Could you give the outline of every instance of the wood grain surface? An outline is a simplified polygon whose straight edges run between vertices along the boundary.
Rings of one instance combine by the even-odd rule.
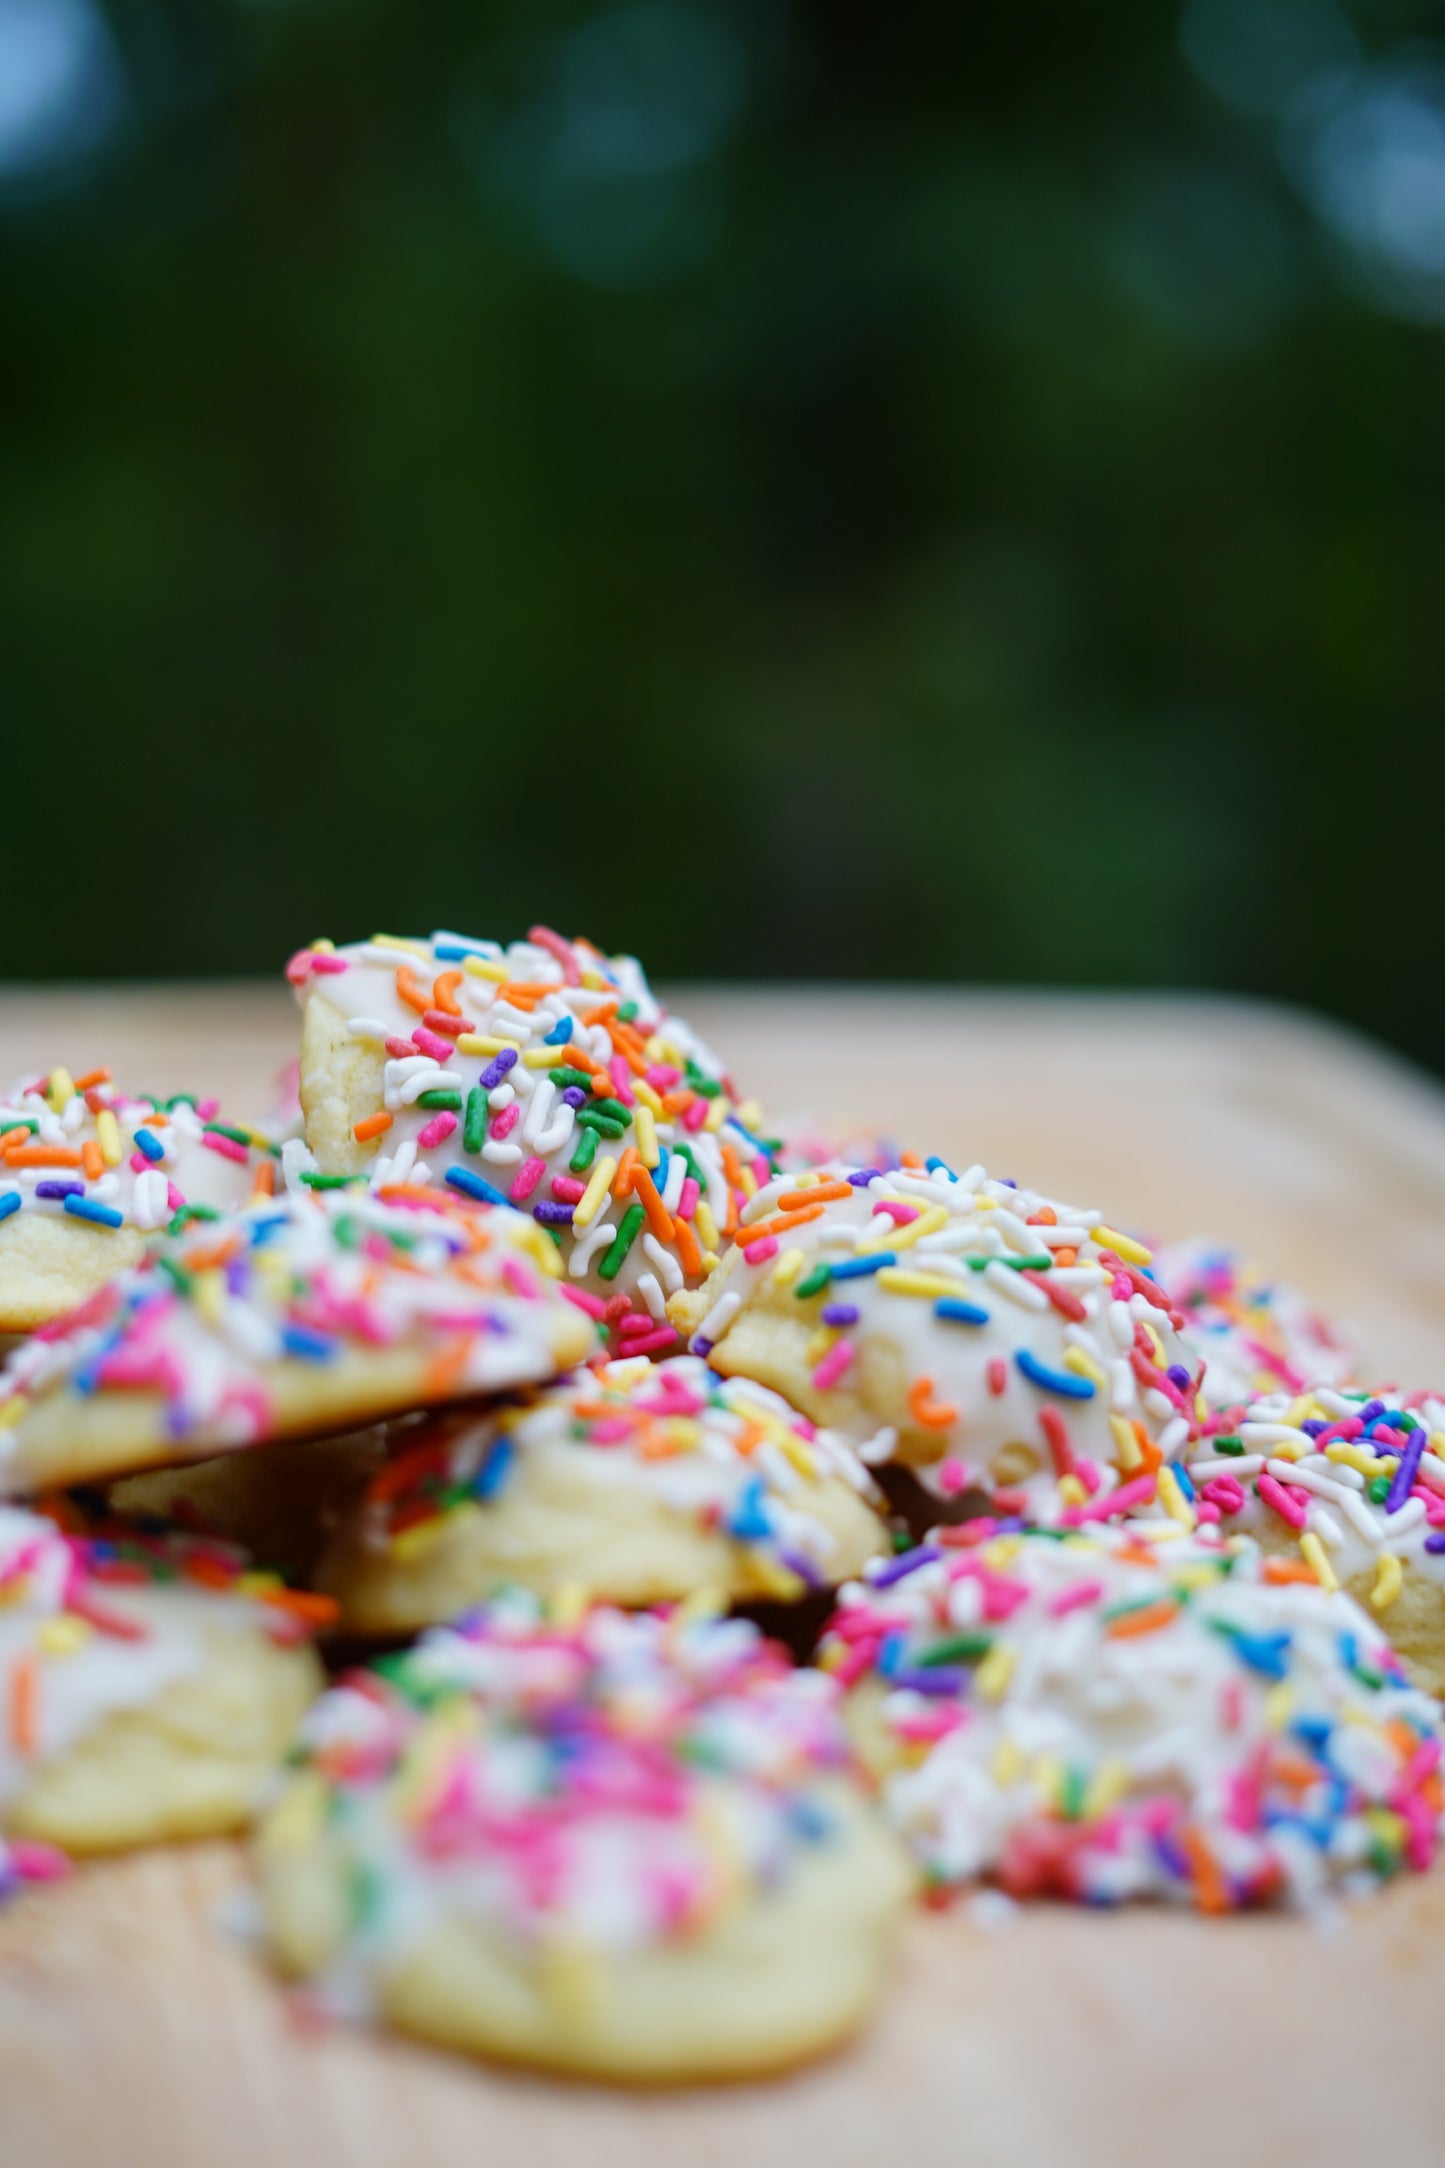
[[[1034,2164],[1379,2162],[1402,2168],[1445,2160],[1445,2073],[1435,2050],[1445,2000],[1445,1873],[1399,1886],[1328,1935],[1302,1922],[1032,1910],[989,1932],[963,1907],[910,1922],[893,1992],[866,2038],[822,2067],[765,2085],[647,2097],[499,2075],[398,2043],[345,2034],[300,2037],[248,1949],[222,1918],[245,1882],[234,1848],[209,1846],[94,1866],[0,1915],[0,2168],[463,2168],[595,2163],[597,2168],[796,2168],[799,2161]],[[1222,1000],[715,988],[680,994],[682,1006],[772,1108],[885,1127],[900,1142],[984,1162],[1140,1229],[1227,1236],[1353,1322],[1383,1376],[1418,1384],[1445,1376],[1445,1094],[1369,1044],[1303,1015]],[[238,1115],[260,1114],[295,1040],[295,1013],[283,991],[245,986],[0,993],[0,1075],[102,1062],[142,1089],[216,1089]]]

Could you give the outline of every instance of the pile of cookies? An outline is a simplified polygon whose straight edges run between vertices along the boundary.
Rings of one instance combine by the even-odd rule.
[[[311,945],[287,969],[302,1010],[297,1107],[255,1126],[203,1097],[147,1097],[100,1069],[20,1079],[0,1110],[0,1695],[0,1886],[52,1878],[75,1856],[251,1828],[264,1946],[306,2009],[387,2022],[469,2052],[600,2076],[669,2081],[762,2072],[825,2050],[864,2019],[905,1909],[980,1885],[1101,1905],[1152,1897],[1214,1913],[1274,1902],[1309,1908],[1430,1864],[1445,1824],[1445,1398],[1373,1387],[1356,1352],[1303,1302],[1197,1242],[1157,1253],[1100,1212],[876,1140],[777,1133],[692,1028],[658,1004],[638,963],[538,927],[510,947],[453,934]]]

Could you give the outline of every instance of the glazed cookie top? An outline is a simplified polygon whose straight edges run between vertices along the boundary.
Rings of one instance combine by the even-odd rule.
[[[559,1380],[530,1404],[478,1419],[440,1418],[421,1439],[406,1443],[372,1481],[364,1512],[377,1521],[377,1533],[402,1554],[422,1549],[443,1525],[504,1498],[531,1456],[564,1447],[587,1455],[590,1475],[647,1506],[656,1506],[747,1547],[782,1600],[837,1581],[835,1532],[812,1510],[809,1492],[824,1482],[842,1483],[862,1497],[876,1499],[875,1487],[853,1449],[838,1436],[819,1430],[777,1395],[747,1380],[722,1379],[697,1357],[677,1356],[655,1364],[646,1358],[621,1358]]]
[[[0,1691],[6,1715],[0,1730],[0,1809],[22,1789],[37,1766],[59,1757],[111,1712],[148,1704],[168,1686],[204,1667],[208,1634],[216,1630],[248,1631],[291,1645],[335,1612],[327,1599],[290,1592],[275,1576],[251,1570],[243,1553],[212,1540],[114,1522],[91,1534],[67,1532],[46,1516],[0,1504]]]
[[[12,1491],[157,1461],[195,1458],[280,1435],[343,1427],[404,1408],[541,1381],[585,1356],[596,1343],[591,1322],[564,1297],[555,1254],[533,1223],[515,1212],[473,1205],[448,1193],[405,1207],[359,1191],[301,1188],[216,1223],[197,1223],[158,1241],[144,1259],[70,1314],[13,1351],[0,1375],[0,1486]]]
[[[1264,1394],[1213,1417],[1189,1467],[1200,1514],[1216,1520],[1227,1530],[1243,1529],[1266,1538],[1293,1537],[1309,1567],[1326,1587],[1369,1573],[1370,1603],[1388,1629],[1390,1609],[1400,1595],[1405,1567],[1445,1584],[1445,1400],[1429,1393],[1376,1393],[1319,1386],[1311,1392]]]
[[[1224,1408],[1264,1392],[1298,1393],[1311,1383],[1338,1387],[1359,1373],[1359,1358],[1341,1329],[1320,1315],[1297,1290],[1263,1277],[1235,1251],[1197,1240],[1164,1246],[1156,1251],[1150,1273],[1168,1292],[1184,1316],[1183,1338],[1206,1364],[1202,1395],[1210,1408]]]
[[[700,1936],[728,1909],[787,1879],[798,1855],[830,1842],[835,1820],[825,1781],[846,1778],[851,1766],[834,1684],[817,1672],[794,1671],[748,1621],[597,1608],[563,1624],[522,1593],[509,1591],[454,1628],[432,1630],[407,1652],[351,1675],[314,1705],[302,1728],[298,1774],[262,1834],[265,1847],[304,1850],[325,1836],[347,1849],[351,1902],[331,1983],[345,2003],[366,2005],[365,1979],[447,1916],[461,1915],[535,1958],[619,1953]]]
[[[896,1427],[901,1456],[935,1497],[985,1489],[1000,1513],[1073,1522],[1138,1508],[1158,1496],[1182,1510],[1176,1479],[1160,1467],[1180,1454],[1197,1431],[1197,1360],[1178,1337],[1179,1314],[1145,1270],[1150,1253],[1088,1211],[988,1177],[979,1165],[957,1174],[935,1157],[921,1170],[828,1169],[772,1182],[746,1204],[732,1249],[696,1303],[707,1307],[690,1345],[725,1369],[745,1369],[764,1325],[803,1318],[814,1327],[800,1374],[787,1386],[809,1413],[859,1439],[885,1420]],[[744,1343],[738,1325],[768,1308],[756,1336]]]
[[[217,1100],[182,1094],[164,1100],[128,1093],[115,1085],[109,1068],[94,1069],[75,1079],[61,1066],[43,1076],[23,1079],[0,1097],[0,1222],[24,1213],[66,1216],[98,1228],[131,1228],[147,1234],[242,1205],[256,1193],[274,1186],[274,1149],[259,1133],[223,1118]]]
[[[303,1046],[302,1094],[309,1142],[329,1171],[365,1172],[374,1185],[430,1185],[516,1206],[556,1236],[569,1276],[609,1325],[623,1313],[651,1326],[631,1352],[659,1352],[678,1344],[663,1308],[668,1294],[701,1281],[770,1161],[717,1058],[688,1025],[659,1005],[638,962],[538,928],[509,947],[441,932],[424,941],[386,936],[337,949],[323,942],[294,956],[287,972],[303,1004],[325,1002],[340,1018],[339,1039],[319,1057]],[[323,1111],[344,1097],[350,1114],[361,1102],[338,1082],[340,1052],[369,1049],[378,1065],[365,1112],[327,1145]]]
[[[869,1758],[888,1769],[884,1804],[937,1886],[989,1875],[1020,1895],[1054,1891],[1092,1903],[1163,1896],[1217,1912],[1278,1897],[1308,1906],[1332,1883],[1365,1888],[1405,1865],[1423,1870],[1436,1852],[1445,1804],[1439,1769],[1445,1732],[1438,1703],[1409,1686],[1379,1628],[1344,1594],[1330,1594],[1291,1563],[1208,1533],[1151,1540],[1129,1526],[1065,1535],[1036,1530],[976,1541],[967,1527],[874,1569],[847,1592],[819,1656],[833,1676],[853,1686]]]

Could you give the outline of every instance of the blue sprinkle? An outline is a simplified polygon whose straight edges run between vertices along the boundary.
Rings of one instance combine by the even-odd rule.
[[[283,1327],[280,1335],[283,1346],[288,1353],[306,1361],[329,1361],[337,1355],[339,1344],[334,1337],[304,1325],[292,1323]]]
[[[150,1131],[142,1127],[134,1132],[134,1143],[148,1161],[154,1164],[164,1157],[164,1147],[161,1141]]]
[[[907,1649],[907,1637],[901,1630],[894,1630],[885,1635],[875,1659],[875,1667],[880,1676],[889,1679],[902,1667]]]
[[[1015,1362],[1023,1376],[1040,1388],[1074,1400],[1087,1400],[1095,1397],[1096,1387],[1092,1380],[1074,1373],[1055,1370],[1044,1364],[1027,1349],[1016,1351]]]
[[[1171,1464],[1172,1472],[1181,1492],[1189,1503],[1193,1504],[1196,1496],[1194,1484],[1186,1468],[1179,1461]]]
[[[943,1297],[934,1303],[934,1314],[939,1320],[957,1322],[975,1326],[983,1326],[989,1322],[990,1313],[984,1308],[961,1298]]]
[[[453,1166],[447,1170],[445,1178],[446,1184],[475,1199],[495,1205],[508,1206],[508,1200],[503,1193],[472,1170],[458,1166]]]
[[[573,1028],[573,1018],[564,1015],[545,1037],[542,1043],[548,1046],[559,1046],[567,1044],[571,1039]]]
[[[954,1170],[940,1157],[935,1155],[926,1159],[925,1164],[926,1170],[930,1173],[936,1173],[941,1172],[947,1176],[949,1180],[956,1183],[958,1178]]]
[[[487,951],[485,947],[444,931],[436,931],[432,938],[434,953],[438,960],[461,963],[468,955],[487,956]]]
[[[897,1264],[897,1255],[893,1252],[884,1251],[866,1256],[853,1258],[831,1266],[831,1277],[836,1280],[867,1276]]]
[[[659,1156],[658,1166],[652,1171],[652,1178],[659,1197],[662,1197],[666,1190],[670,1163],[670,1151],[659,1142],[658,1146]]]
[[[1246,1665],[1271,1680],[1280,1681],[1287,1676],[1287,1658],[1292,1642],[1292,1635],[1287,1629],[1268,1634],[1253,1635],[1236,1630],[1229,1635],[1235,1650]]]
[[[487,1457],[472,1483],[472,1494],[481,1501],[495,1496],[505,1481],[515,1457],[515,1449],[509,1437],[503,1434],[495,1437]]]
[[[760,1541],[768,1539],[773,1531],[766,1509],[767,1502],[765,1489],[761,1480],[754,1478],[747,1483],[738,1503],[727,1523],[728,1532],[734,1539],[742,1541]]]
[[[18,1189],[0,1193],[0,1221],[7,1219],[21,1208],[22,1196]]]
[[[98,1225],[116,1229],[124,1226],[124,1216],[122,1212],[92,1199],[71,1194],[66,1196],[63,1207],[66,1213]]]

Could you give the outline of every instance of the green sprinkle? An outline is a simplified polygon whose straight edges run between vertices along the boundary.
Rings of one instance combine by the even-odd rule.
[[[793,1292],[798,1300],[804,1300],[820,1292],[828,1286],[832,1277],[831,1267],[824,1263],[811,1268],[797,1283]]]
[[[1155,1608],[1161,1600],[1178,1601],[1178,1591],[1171,1590],[1168,1598],[1162,1598],[1158,1595],[1149,1595],[1120,1603],[1101,1610],[1098,1615],[1100,1623],[1105,1624],[1134,1613]]]
[[[166,1231],[168,1235],[179,1234],[192,1220],[214,1221],[223,1215],[215,1208],[201,1204],[186,1204],[178,1209],[168,1224]]]
[[[961,1632],[941,1639],[914,1659],[922,1669],[961,1661],[975,1661],[986,1655],[993,1646],[996,1637],[986,1631]]]
[[[913,1538],[910,1532],[906,1530],[894,1530],[892,1537],[893,1547],[896,1553],[902,1553],[913,1547]]]
[[[974,1271],[983,1272],[990,1264],[998,1263],[1016,1271],[1052,1269],[1054,1260],[1050,1252],[1033,1256],[987,1256],[981,1257],[969,1256],[964,1260]]]
[[[1214,1452],[1233,1457],[1242,1457],[1245,1451],[1244,1440],[1235,1434],[1217,1436],[1208,1442]]]
[[[673,1148],[683,1159],[703,1195],[707,1195],[707,1183],[705,1175],[689,1145],[679,1140]]]
[[[463,1130],[463,1148],[470,1153],[479,1153],[485,1140],[487,1118],[489,1110],[489,1097],[487,1091],[478,1083],[472,1087],[467,1096]]]
[[[1083,1770],[1076,1765],[1070,1765],[1064,1770],[1061,1788],[1061,1805],[1064,1818],[1069,1821],[1077,1821],[1083,1819],[1086,1790],[1086,1782]]]
[[[630,1207],[620,1224],[616,1237],[598,1266],[600,1276],[609,1281],[615,1278],[645,1220],[646,1215],[643,1205],[635,1204]]]
[[[419,1094],[414,1104],[426,1110],[461,1112],[462,1104],[461,1093],[457,1090],[437,1088]]]
[[[1396,1418],[1398,1427],[1407,1434],[1420,1427],[1418,1419],[1414,1414],[1408,1411],[1399,1411]]]
[[[188,1298],[193,1289],[193,1277],[182,1265],[159,1253],[156,1258],[157,1269],[164,1273],[171,1282],[177,1293]]]
[[[582,1120],[604,1118],[625,1128],[632,1121],[631,1111],[617,1099],[609,1097],[595,1100],[588,1105],[578,1110],[578,1118]]]
[[[592,1079],[589,1073],[574,1067],[559,1066],[548,1072],[559,1090],[576,1087],[590,1092]]]
[[[1368,1485],[1368,1495],[1372,1503],[1383,1504],[1388,1497],[1393,1478],[1382,1475],[1371,1480]]]
[[[301,1184],[316,1190],[327,1190],[344,1188],[366,1178],[360,1174],[355,1176],[327,1174],[311,1171],[303,1171],[300,1176]]]
[[[149,1099],[153,1106],[163,1108],[167,1113],[180,1104],[185,1104],[193,1110],[197,1107],[197,1095],[186,1093],[178,1093],[162,1101],[153,1095],[145,1094],[141,1096]]]
[[[569,1163],[569,1170],[573,1175],[581,1174],[590,1166],[596,1154],[598,1142],[598,1132],[595,1128],[583,1127],[579,1132],[576,1145]]]
[[[32,1118],[4,1118],[0,1123],[0,1133],[7,1133],[19,1129],[26,1129],[32,1136],[38,1132],[39,1126],[38,1121]]]
[[[214,1121],[208,1121],[203,1126],[203,1132],[218,1135],[248,1148],[252,1142],[251,1132],[235,1126]]]
[[[619,1006],[616,1015],[616,1021],[626,1024],[630,1024],[636,1020],[639,1012],[637,1001],[629,1001]]]

